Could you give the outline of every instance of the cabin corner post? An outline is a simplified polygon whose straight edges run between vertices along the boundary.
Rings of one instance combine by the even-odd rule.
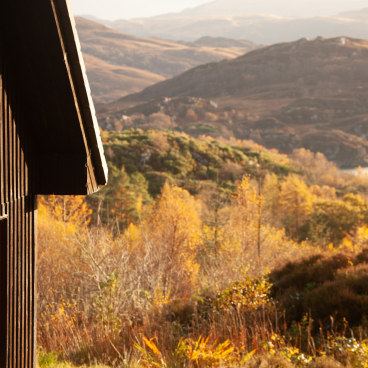
[[[34,296],[33,303],[33,348],[32,346],[33,354],[33,367],[37,367],[37,301],[38,297],[37,288],[37,262],[38,240],[38,195],[34,195],[32,198],[32,209],[31,213],[33,214],[33,245],[32,249],[33,253],[33,263],[34,261],[33,270],[33,298]]]
[[[8,344],[8,290],[7,286],[8,274],[8,244],[7,246],[8,221],[7,216],[0,216],[0,368],[7,368]]]
[[[23,89],[16,72],[15,65],[9,53],[4,51],[5,45],[0,43],[0,110],[0,368],[32,368],[36,366],[36,284],[37,206],[37,200],[34,189],[35,185],[34,154],[35,148],[28,130],[32,121],[28,116],[24,101],[28,96]]]

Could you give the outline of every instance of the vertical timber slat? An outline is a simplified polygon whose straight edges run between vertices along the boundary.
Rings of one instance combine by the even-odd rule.
[[[35,196],[29,186],[35,178],[29,178],[32,168],[33,157],[34,153],[27,137],[27,123],[20,107],[21,101],[16,75],[12,70],[12,64],[8,64],[0,42],[0,368],[30,368],[35,367],[35,327],[36,323],[35,314],[35,300],[33,296],[35,291],[35,248],[36,240],[35,235],[36,207]]]
[[[0,367],[6,367],[7,362],[8,330],[8,320],[7,316],[8,306],[8,291],[7,287],[8,267],[7,243],[8,235],[8,220],[1,212],[0,223],[0,331],[3,331],[4,333],[0,335]]]

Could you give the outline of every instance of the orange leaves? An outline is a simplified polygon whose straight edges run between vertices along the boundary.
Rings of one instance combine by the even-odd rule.
[[[191,338],[186,340],[187,348],[186,355],[190,361],[194,361],[197,367],[204,366],[217,366],[222,362],[226,362],[231,356],[235,349],[232,343],[228,339],[224,342],[217,345],[217,340],[212,344],[209,343],[209,337],[205,338],[200,336],[198,340],[194,342]]]
[[[146,349],[138,344],[138,343],[135,344],[135,348],[139,351],[142,357],[141,362],[142,362],[144,367],[151,368],[166,368],[167,366],[162,354],[154,342],[153,343],[154,338],[149,339],[149,340],[144,336],[143,335],[143,340],[145,344],[149,349],[149,351],[146,351]]]
[[[46,211],[54,218],[58,221],[66,223],[71,223],[79,227],[87,225],[90,221],[90,216],[92,212],[88,207],[85,201],[85,196],[59,196],[51,195],[49,196],[41,196],[39,200],[39,204],[41,213]]]
[[[149,339],[143,336],[145,347],[135,344],[136,349],[138,350],[142,358],[141,360],[146,368],[150,368],[174,366],[183,366],[204,367],[215,367],[224,364],[243,364],[250,360],[256,352],[256,349],[247,354],[244,346],[237,348],[230,340],[226,340],[222,343],[218,343],[218,339],[210,342],[210,335],[206,338],[201,336],[196,340],[189,338],[181,338],[171,358],[164,355],[153,341],[155,338]]]

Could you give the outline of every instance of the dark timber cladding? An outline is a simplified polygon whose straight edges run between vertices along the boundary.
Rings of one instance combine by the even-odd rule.
[[[20,356],[22,357],[21,367],[30,366],[35,359],[33,346],[35,342],[33,327],[35,326],[35,301],[34,297],[35,265],[35,224],[36,218],[34,189],[31,185],[33,181],[31,174],[34,163],[35,151],[27,140],[26,126],[22,111],[18,107],[21,102],[19,93],[9,71],[11,67],[5,60],[3,52],[1,48],[0,69],[0,136],[1,148],[0,171],[0,204],[0,279],[1,285],[0,314],[0,347],[1,367],[14,366]]]
[[[68,0],[12,0],[1,2],[0,7],[0,368],[20,368],[33,367],[35,363],[36,329],[36,282],[37,194],[84,195],[92,193],[107,182],[107,169],[78,40]]]

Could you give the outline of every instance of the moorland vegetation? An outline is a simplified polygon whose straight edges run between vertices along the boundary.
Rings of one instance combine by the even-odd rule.
[[[280,367],[304,366],[309,367],[363,367],[368,365],[367,319],[368,273],[368,178],[363,174],[355,175],[343,172],[321,154],[302,149],[294,150],[289,157],[249,141],[216,139],[207,136],[191,137],[184,133],[132,129],[118,132],[101,132],[110,171],[109,184],[98,193],[88,197],[41,197],[39,202],[38,299],[38,337],[40,366],[65,365],[103,365],[121,367],[205,367],[209,366]]]

